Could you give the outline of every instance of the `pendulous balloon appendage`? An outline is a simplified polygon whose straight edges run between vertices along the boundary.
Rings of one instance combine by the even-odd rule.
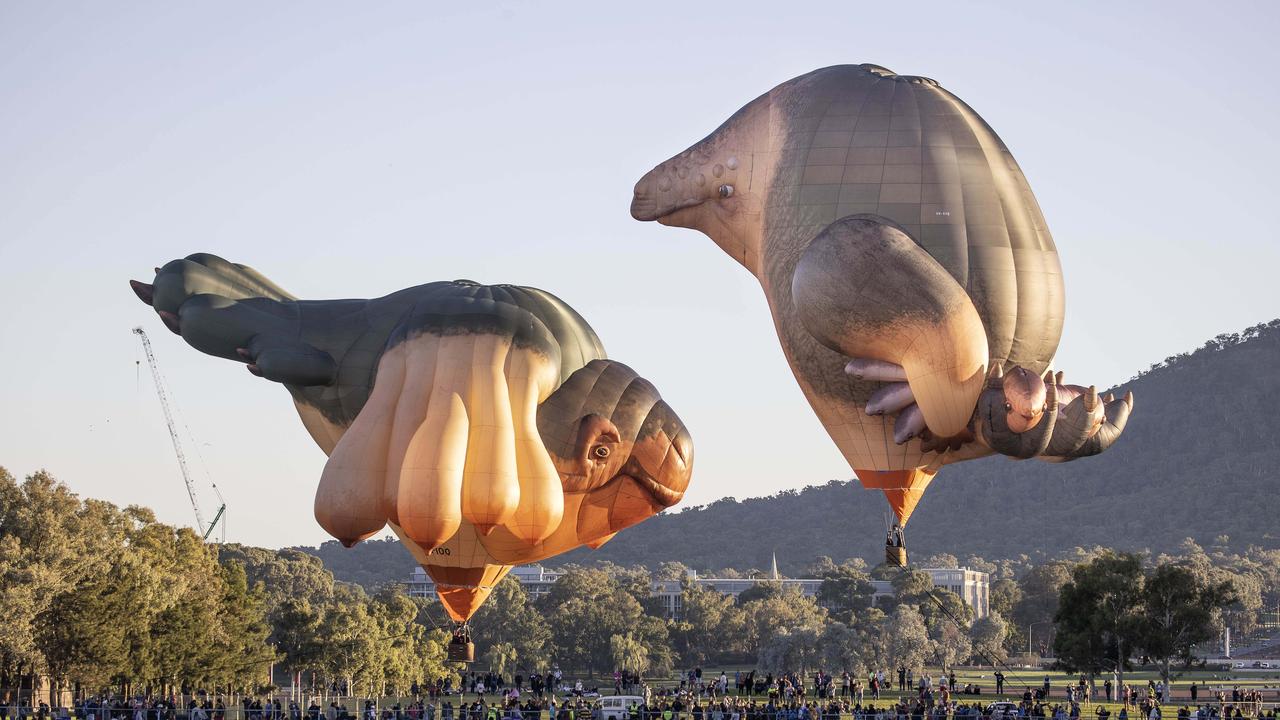
[[[384,437],[380,444],[352,443],[355,452],[386,449],[384,462],[372,456],[366,462],[339,462],[348,442],[344,436],[329,465],[385,468],[383,479],[351,477],[350,482],[384,482],[380,490],[386,519],[396,522],[407,536],[423,547],[437,547],[456,533],[464,520],[484,535],[501,526],[531,544],[549,536],[561,519],[563,508],[559,478],[536,432],[536,405],[552,391],[556,371],[547,359],[532,349],[514,348],[508,339],[492,335],[420,335],[408,340],[385,353],[370,399],[346,436],[375,427]]]

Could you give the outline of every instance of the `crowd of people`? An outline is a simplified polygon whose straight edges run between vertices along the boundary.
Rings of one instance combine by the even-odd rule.
[[[619,670],[612,674],[612,688],[568,680],[557,665],[545,673],[515,674],[509,678],[495,672],[472,672],[409,688],[413,700],[383,704],[368,700],[350,707],[335,700],[300,704],[286,698],[243,698],[233,703],[205,694],[186,699],[90,697],[72,707],[52,712],[46,704],[0,707],[0,720],[206,720],[846,720],[1150,720],[1225,720],[1248,717],[1276,720],[1276,709],[1265,709],[1263,694],[1259,689],[1189,686],[1189,704],[1175,706],[1168,687],[1154,679],[1144,688],[1107,679],[1098,687],[1087,677],[1054,688],[1048,675],[1037,687],[1026,686],[1010,701],[986,702],[973,700],[985,690],[974,682],[959,683],[954,672],[933,675],[902,666],[861,675],[828,672],[771,674],[754,671],[707,673],[697,667],[679,675],[677,683],[650,686],[640,674]],[[1006,676],[994,672],[995,696],[1005,696]],[[627,704],[602,702],[609,690]],[[1113,716],[1108,704],[1120,705]],[[340,694],[346,689],[335,685],[332,690]]]

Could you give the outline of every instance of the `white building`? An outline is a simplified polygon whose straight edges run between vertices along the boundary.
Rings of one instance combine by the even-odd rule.
[[[729,578],[701,577],[693,573],[689,579],[691,583],[737,599],[742,592],[758,585],[767,583],[777,585],[784,589],[795,589],[807,597],[814,597],[823,581],[819,579],[766,578]],[[683,610],[682,580],[662,580],[653,582],[651,586],[651,595],[662,599],[665,616],[670,619],[682,620]]]
[[[990,587],[989,574],[967,568],[918,568],[931,576],[934,587],[949,590],[957,595],[974,610],[974,619],[986,617],[989,613],[989,597]],[[875,588],[873,599],[893,596],[894,592],[891,581],[871,580],[872,584]]]
[[[946,589],[956,594],[974,610],[975,619],[989,615],[989,577],[987,573],[964,568],[920,568],[932,578],[934,587]],[[778,575],[775,557],[769,577],[745,578],[700,577],[694,572],[688,577],[689,581],[702,587],[736,598],[744,591],[762,583],[775,583],[785,589],[794,588],[807,597],[815,597],[823,581],[815,578],[783,578]],[[523,585],[531,600],[537,600],[547,595],[552,585],[562,576],[562,572],[536,565],[514,567],[510,575]],[[651,585],[651,596],[661,598],[666,617],[679,620],[682,615],[682,580],[654,580]],[[420,568],[416,568],[404,584],[409,596],[435,598],[435,587],[430,577]],[[874,589],[873,602],[878,598],[894,596],[891,581],[871,580]]]
[[[531,600],[537,600],[543,597],[549,592],[551,587],[561,576],[562,572],[537,565],[515,566],[509,574],[521,584]],[[409,596],[436,599],[435,583],[421,567],[415,567],[409,578],[402,583]]]

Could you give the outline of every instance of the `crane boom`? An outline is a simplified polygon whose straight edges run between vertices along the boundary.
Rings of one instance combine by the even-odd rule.
[[[200,534],[206,539],[213,530],[213,526],[206,527],[197,499],[194,486],[182,447],[176,424],[173,418],[167,394],[149,338],[141,327],[135,327],[132,332],[140,337],[167,426],[178,463],[194,512]],[[225,508],[225,504],[219,509],[214,524],[220,518]]]

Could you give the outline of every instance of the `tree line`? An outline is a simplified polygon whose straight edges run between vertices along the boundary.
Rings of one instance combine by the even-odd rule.
[[[505,579],[473,621],[479,645],[487,649],[480,662],[500,673],[516,668],[540,670],[552,662],[590,674],[601,669],[621,669],[666,678],[678,667],[752,664],[764,672],[846,671],[862,675],[878,669],[944,667],[960,664],[998,665],[1019,654],[1056,655],[1062,669],[1098,674],[1120,662],[1123,670],[1139,660],[1158,664],[1168,682],[1176,668],[1192,665],[1196,649],[1212,654],[1223,627],[1233,626],[1244,632],[1257,627],[1279,558],[1271,556],[1267,573],[1238,556],[1203,549],[1188,540],[1181,555],[1141,556],[1096,548],[1072,558],[1039,565],[970,561],[991,573],[990,612],[981,619],[954,591],[934,586],[929,573],[879,566],[870,569],[858,558],[838,563],[821,556],[805,569],[803,576],[822,579],[814,598],[775,580],[761,579],[735,599],[695,583],[687,567],[670,561],[653,570],[604,564],[594,568],[571,566],[543,599],[532,603],[516,580]],[[650,590],[653,579],[681,582],[679,612],[676,618]],[[922,566],[958,567],[955,557],[943,555],[923,559]],[[872,580],[890,580],[893,593],[876,597]],[[728,568],[714,575],[737,578],[744,575]]]
[[[206,544],[193,530],[159,523],[150,509],[134,506],[122,508],[100,500],[80,498],[46,472],[37,472],[20,481],[0,467],[0,590],[5,614],[0,626],[0,702],[29,698],[40,677],[46,679],[51,700],[62,690],[162,697],[185,692],[256,693],[269,689],[271,666],[277,662],[314,682],[341,682],[353,693],[407,692],[411,684],[444,675],[446,631],[438,628],[439,608],[391,589],[371,596],[360,587],[336,582],[312,555]]]
[[[822,580],[814,597],[764,578],[734,598],[699,585],[684,565],[568,567],[546,595],[534,602],[514,578],[503,579],[471,623],[480,669],[507,676],[559,667],[591,677],[620,669],[652,678],[670,678],[677,668],[749,663],[766,672],[847,671],[861,675],[880,668],[998,664],[1030,647],[1056,656],[1065,669],[1098,674],[1147,658],[1170,675],[1226,625],[1243,634],[1257,627],[1280,579],[1280,553],[1255,549],[1243,555],[1186,541],[1176,555],[1142,556],[1083,549],[1053,562],[966,560],[964,565],[990,573],[990,614],[979,619],[962,599],[921,572],[818,557],[801,574]],[[7,615],[0,625],[0,688],[32,687],[36,676],[50,677],[53,689],[159,695],[195,691],[255,693],[269,690],[273,664],[295,688],[338,688],[348,696],[403,695],[467,670],[446,660],[449,622],[436,600],[408,597],[397,582],[371,591],[338,581],[316,556],[301,551],[205,544],[192,530],[160,524],[148,509],[80,498],[43,471],[19,481],[0,468],[0,589]],[[679,584],[679,610],[675,617],[651,589],[655,579]],[[920,559],[918,566],[958,567],[957,557],[940,555]],[[876,597],[872,580],[890,581],[891,594]],[[722,568],[722,578],[752,574]]]

